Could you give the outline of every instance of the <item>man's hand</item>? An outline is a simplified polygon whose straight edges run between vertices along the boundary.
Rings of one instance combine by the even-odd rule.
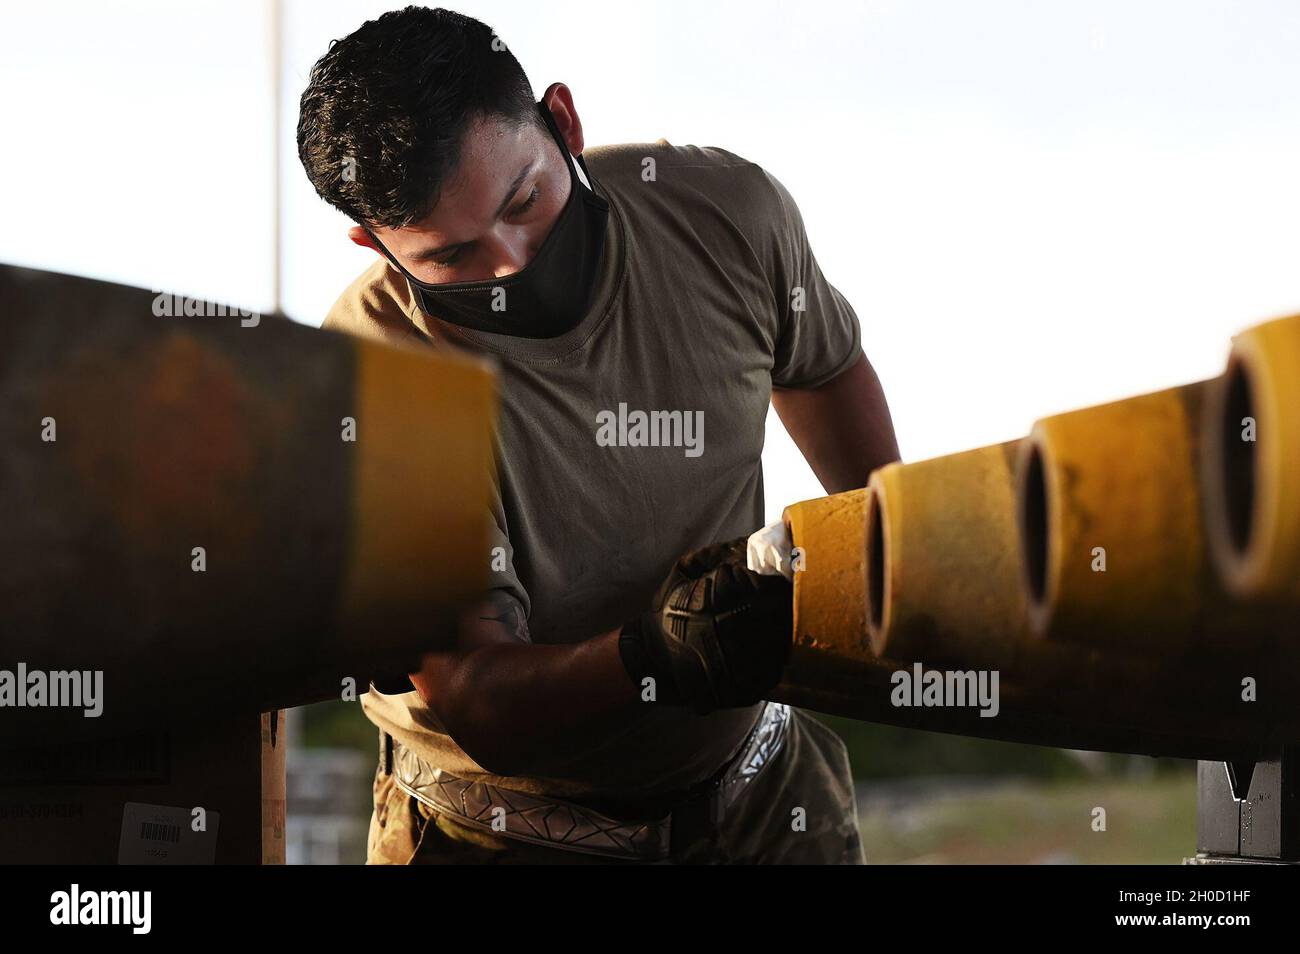
[[[458,650],[427,654],[409,680],[457,743],[483,768],[500,775],[539,774],[560,778],[589,754],[624,733],[646,714],[639,698],[642,676],[655,677],[657,702],[673,697],[701,711],[756,702],[778,681],[789,652],[792,629],[791,585],[782,577],[760,577],[745,568],[745,538],[696,551],[679,560],[655,601],[656,610],[623,627],[570,643],[531,644],[521,606],[501,593],[463,614]],[[674,666],[634,672],[628,680],[626,641],[630,630],[645,633],[635,639],[640,651],[666,661],[670,650],[681,650]],[[664,627],[686,633],[685,641],[668,642]]]
[[[420,671],[412,674],[409,681],[460,747],[483,768],[498,775],[544,774],[563,778],[573,763],[627,729],[640,715],[635,688],[626,680],[617,650],[618,629],[567,644],[531,644],[523,609],[514,599],[495,592],[488,602],[470,608],[462,615],[458,650],[425,654]]]
[[[627,674],[656,702],[689,706],[703,714],[719,708],[746,706],[757,702],[778,683],[790,653],[792,637],[792,589],[785,577],[758,575],[746,567],[746,537],[692,552],[679,560],[658,592],[653,609],[625,626],[618,644]]]

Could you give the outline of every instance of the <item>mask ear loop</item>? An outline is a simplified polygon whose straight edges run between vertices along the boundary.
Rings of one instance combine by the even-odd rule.
[[[573,157],[575,164],[575,171],[585,187],[590,191],[594,191],[585,169],[585,164],[581,164],[577,162],[579,157]]]
[[[537,105],[552,136],[572,167],[576,177],[589,192],[595,193],[585,161],[581,155],[575,155],[569,152],[567,145],[555,124],[553,115],[543,101],[539,100]]]

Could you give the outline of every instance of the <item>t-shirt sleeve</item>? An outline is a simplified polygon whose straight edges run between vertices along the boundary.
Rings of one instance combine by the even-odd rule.
[[[501,498],[499,481],[494,475],[489,518],[488,558],[489,562],[488,598],[504,614],[509,612],[518,616],[516,620],[502,620],[505,625],[523,639],[529,639],[527,621],[531,611],[531,601],[526,589],[520,580],[514,564],[514,550],[509,537],[507,520]]]
[[[382,343],[400,346],[413,344],[427,346],[428,342],[410,319],[411,298],[408,284],[381,261],[372,265],[347,287],[329,310],[322,324],[322,329],[339,331]]]
[[[812,251],[801,214],[792,196],[782,183],[764,169],[759,172],[773,193],[773,234],[768,250],[768,275],[776,302],[778,325],[773,358],[772,383],[776,387],[799,389],[814,388],[826,383],[853,365],[861,353],[861,329],[857,315],[847,300],[824,276]]]

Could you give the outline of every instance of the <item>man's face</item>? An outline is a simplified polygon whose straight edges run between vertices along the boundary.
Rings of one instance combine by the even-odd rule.
[[[547,129],[532,124],[519,128],[494,117],[476,120],[467,128],[458,167],[446,182],[437,205],[425,219],[401,229],[373,228],[374,234],[413,277],[429,284],[490,280],[507,276],[524,268],[543,243],[567,201],[572,186],[569,166]],[[361,228],[353,228],[351,235],[360,244],[371,244]]]

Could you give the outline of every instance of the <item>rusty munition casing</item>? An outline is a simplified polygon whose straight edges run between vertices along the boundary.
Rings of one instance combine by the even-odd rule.
[[[818,711],[898,726],[1024,743],[1157,755],[1212,758],[1250,757],[1260,749],[1258,733],[1224,737],[1171,732],[1106,721],[1105,700],[1096,694],[1107,687],[1097,675],[1094,657],[1072,647],[1038,647],[1048,665],[1026,668],[1027,688],[1016,681],[1022,674],[1009,670],[1000,681],[998,716],[985,719],[974,708],[894,706],[891,702],[895,679],[910,664],[874,655],[867,631],[867,513],[871,512],[873,491],[867,488],[793,504],[783,513],[794,545],[794,641],[791,660],[773,698]],[[1120,682],[1117,693],[1129,691],[1132,686]]]
[[[1300,514],[1300,314],[1254,326],[1234,338],[1226,372],[1212,389],[1203,420],[1202,482],[1211,555],[1223,585],[1238,598],[1286,603],[1292,608],[1293,638],[1300,642]]]
[[[1156,656],[1164,663],[1190,669],[1215,664],[1254,665],[1274,657],[1284,622],[1271,607],[1236,605],[1218,585],[1211,568],[1203,520],[1198,470],[1201,420],[1211,382],[1200,382],[1039,420],[1021,450],[1018,471],[1018,505],[1031,628],[1037,636]]]
[[[866,624],[864,552],[866,517],[870,494],[866,487],[856,490],[797,503],[786,508],[783,514],[797,552],[791,554],[794,571],[794,649],[792,666],[819,656],[841,659],[872,659]]]
[[[1036,635],[1131,650],[1147,648],[1153,640],[1173,645],[1187,639],[1196,620],[1203,547],[1193,461],[1193,429],[1206,385],[1202,382],[1038,420],[1021,450],[1019,470],[1019,509],[1031,626]]]
[[[870,484],[873,492],[867,523],[868,625],[875,654],[897,660],[937,662],[954,659],[964,665],[1008,665],[1015,646],[1027,636],[1027,609],[1019,575],[1018,541],[1015,521],[1013,472],[1019,440],[913,463],[892,463],[873,472]]]
[[[104,716],[167,711],[172,719],[213,706],[257,712],[341,694],[340,675],[387,666],[415,669],[420,653],[452,640],[451,619],[485,586],[495,398],[493,374],[477,361],[376,345],[269,316],[247,328],[235,317],[157,317],[150,292],[89,280],[3,267],[0,271],[0,436],[6,449],[0,475],[0,669],[103,671]],[[99,722],[74,711],[68,728],[83,733]],[[0,723],[16,732],[23,719],[5,718]]]
[[[826,712],[908,727],[1039,744],[1191,757],[1253,750],[1285,736],[1295,725],[1281,728],[1265,717],[1274,707],[1241,707],[1235,677],[1213,672],[1186,672],[1147,658],[1031,639],[1018,569],[1013,465],[1018,441],[913,464],[893,464],[874,472],[869,489],[803,502],[786,509],[786,519],[802,559],[795,559],[795,630],[792,656],[779,698]],[[915,663],[946,671],[994,670],[999,674],[1000,712],[989,719],[968,708],[904,709],[890,704],[891,679]],[[879,642],[862,637],[884,622]]]

